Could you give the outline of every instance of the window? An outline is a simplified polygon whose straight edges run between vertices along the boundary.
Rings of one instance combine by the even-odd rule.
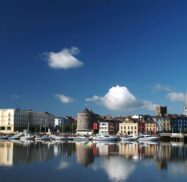
[[[11,130],[11,127],[7,127],[7,130]]]

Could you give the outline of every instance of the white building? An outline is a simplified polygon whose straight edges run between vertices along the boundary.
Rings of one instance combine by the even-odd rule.
[[[54,116],[48,113],[42,112],[34,112],[30,110],[12,109],[0,109],[0,133],[11,133],[25,129],[31,128],[44,127],[49,128],[47,127],[53,128],[54,126]]]
[[[29,123],[29,113],[27,111],[18,109],[0,109],[0,132],[9,133],[10,133],[14,132],[15,128],[17,130],[24,128],[27,128]]]
[[[54,120],[54,128],[62,126],[63,120],[62,122],[63,118],[61,117],[55,117]]]
[[[109,135],[109,122],[103,121],[101,122],[99,122],[99,134],[103,135],[104,134]]]

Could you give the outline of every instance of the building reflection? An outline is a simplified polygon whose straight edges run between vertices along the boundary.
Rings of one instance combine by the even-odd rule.
[[[86,144],[86,145],[83,143],[78,143],[80,142],[76,143],[76,151],[77,161],[81,164],[86,167],[93,163],[94,161],[94,156],[92,148],[92,144]]]
[[[13,162],[13,143],[8,141],[6,142],[0,142],[0,165],[3,166],[12,166]]]
[[[183,163],[186,170],[187,168],[187,144],[179,143],[161,143],[157,144],[153,143],[140,143],[136,142],[128,143],[124,143],[120,142],[116,143],[109,143],[103,142],[91,143],[93,142],[85,143],[64,142],[56,143],[51,142],[37,143],[26,143],[7,141],[0,141],[0,166],[11,166],[15,165],[19,163],[30,163],[33,161],[44,161],[48,160],[57,156],[62,156],[67,157],[75,155],[77,162],[86,167],[90,165],[94,165],[96,158],[105,160],[103,164],[106,164],[104,168],[108,171],[111,171],[106,167],[112,165],[115,157],[115,161],[120,157],[125,161],[124,166],[126,163],[136,162],[147,160],[154,160],[160,170],[164,170],[168,168],[168,161],[173,164],[178,163]],[[122,166],[122,163],[119,164]],[[133,167],[135,164],[133,163]],[[134,167],[131,168],[134,169]]]
[[[119,148],[117,144],[116,143],[102,142],[97,142],[93,144],[93,149],[95,157],[96,156],[105,156],[118,155],[119,153]]]
[[[10,141],[0,141],[0,166],[11,166],[15,165],[19,163],[30,163],[33,161],[45,161],[50,159],[56,156],[67,156],[65,157],[72,156],[75,152],[76,148],[75,147],[75,143],[65,143],[55,144],[50,142],[38,143],[24,143],[17,141],[14,142]]]
[[[156,163],[157,163],[157,167],[161,170],[167,169],[167,161],[165,160],[157,160]]]

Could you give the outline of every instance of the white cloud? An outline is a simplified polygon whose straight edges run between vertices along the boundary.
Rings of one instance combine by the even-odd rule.
[[[157,91],[161,91],[170,92],[174,90],[168,85],[163,85],[157,84],[152,88]]]
[[[143,101],[142,104],[143,102],[142,107],[142,108],[153,111],[155,111],[155,109],[157,105],[152,103],[153,102],[147,101]]]
[[[55,97],[59,99],[62,103],[67,104],[74,102],[74,99],[68,96],[66,96],[62,94],[56,94]]]
[[[185,94],[181,92],[171,92],[169,93],[168,93],[166,97],[171,101],[174,102],[184,102],[185,98]]]
[[[92,98],[87,98],[86,101],[92,101],[96,103],[98,103],[104,106],[110,110],[118,111],[122,111],[127,110],[138,108],[143,108],[151,110],[155,110],[154,109],[156,105],[154,105],[150,102],[146,101],[138,101],[136,98],[126,87],[117,85],[118,86],[113,87],[109,89],[105,96],[101,97],[97,96],[93,96]]]
[[[64,69],[75,68],[83,66],[83,62],[82,62],[75,57],[75,55],[79,54],[79,49],[75,47],[71,47],[73,48],[67,49],[68,48],[63,49],[59,52],[55,53],[56,52],[50,52],[45,55],[47,55],[48,63],[49,67],[56,69]]]

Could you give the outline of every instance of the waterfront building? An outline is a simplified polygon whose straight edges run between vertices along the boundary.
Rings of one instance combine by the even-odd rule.
[[[181,132],[185,132],[186,134],[187,130],[187,116],[183,115],[174,115],[170,118],[171,128],[172,132],[177,133]]]
[[[99,122],[97,121],[93,123],[93,134],[97,134],[99,131]]]
[[[73,128],[73,124],[75,121],[76,120],[71,117],[67,116],[65,117],[55,117],[54,120],[54,126],[55,130],[59,130],[63,132],[72,132]]]
[[[145,122],[143,121],[139,121],[138,124],[138,133],[141,134],[145,133]]]
[[[171,132],[171,128],[170,121],[171,115],[167,115],[169,114],[162,116],[157,116],[153,117],[153,119],[157,126],[157,131],[158,133],[165,132]]]
[[[130,118],[126,118],[122,123],[119,123],[119,129],[118,133],[121,135],[127,135],[131,134],[138,135],[138,122],[135,121]]]
[[[114,135],[119,131],[119,122],[121,121],[112,118],[106,117],[105,116],[101,118],[100,119],[98,122],[98,126],[99,134]]]
[[[99,134],[112,135],[116,134],[115,125],[114,121],[110,120],[105,120],[107,121],[99,121]]]
[[[148,120],[150,121],[145,122],[145,132],[149,134],[156,134],[157,132],[157,127],[156,123],[152,120]]]
[[[54,127],[55,129],[58,128],[62,127],[63,122],[63,118],[61,117],[55,117],[54,120]]]
[[[99,121],[99,134],[104,135],[102,134],[109,135],[109,125],[110,123],[106,121]]]
[[[46,132],[47,132],[48,129],[54,129],[54,120],[55,116],[47,112],[34,112],[29,110],[28,113],[29,111],[30,117],[30,129],[34,130],[38,129],[36,130],[41,130],[41,129]]]
[[[0,109],[0,133],[13,133],[15,131],[28,128],[29,123],[30,119],[30,117],[29,112],[25,110],[15,109]]]
[[[89,110],[87,109],[89,108],[85,108],[83,111],[77,114],[77,128],[76,133],[79,135],[91,135],[93,132],[93,125],[94,121],[96,121],[98,117],[98,115]]]
[[[0,133],[14,133],[12,132],[20,131],[25,129],[29,129],[34,130],[41,127],[46,129],[49,128],[54,128],[54,116],[46,112],[34,112],[30,110],[14,109],[0,109]]]

